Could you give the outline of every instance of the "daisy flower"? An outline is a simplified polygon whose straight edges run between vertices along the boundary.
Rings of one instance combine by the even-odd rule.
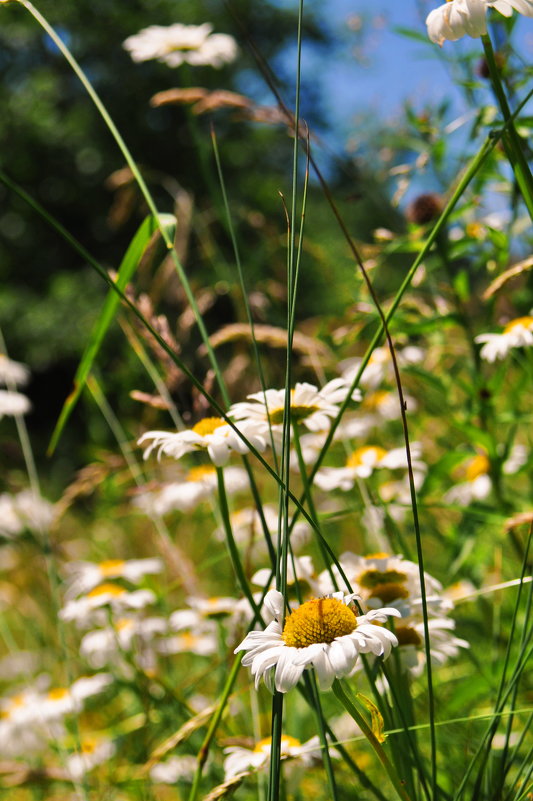
[[[275,619],[262,631],[250,631],[234,652],[246,651],[241,664],[250,667],[257,688],[262,678],[270,691],[286,692],[296,685],[306,668],[314,667],[322,690],[330,688],[334,679],[349,675],[354,670],[359,653],[372,653],[377,656],[388,656],[393,645],[397,645],[397,639],[392,632],[376,623],[384,623],[389,615],[400,616],[398,610],[385,608],[369,612],[366,616],[357,616],[350,605],[355,596],[338,593],[305,602],[289,615],[282,626],[284,604],[282,593],[272,589],[265,597],[265,605],[269,607]]]
[[[112,579],[120,578],[135,584],[148,574],[156,574],[163,571],[163,561],[157,558],[127,560],[113,559],[97,563],[81,561],[67,564],[65,568],[68,574],[68,584],[65,596],[68,599],[90,591],[100,584]]]
[[[389,347],[379,347],[374,349],[362,374],[360,382],[361,386],[371,388],[377,388],[383,381],[394,381],[394,369]],[[402,349],[396,349],[395,354],[399,368],[419,363],[424,359],[424,351],[416,346],[407,346]],[[362,360],[361,356],[343,360],[340,364],[342,377],[348,385],[352,383],[359,370]]]
[[[393,470],[407,468],[407,458],[405,448],[399,448],[388,451],[380,446],[368,445],[356,449],[349,456],[344,467],[339,468],[327,467],[320,469],[316,474],[314,481],[322,490],[327,491],[338,489],[345,491],[351,490],[358,478],[368,478],[375,469],[382,468]],[[413,469],[419,472],[426,469],[424,463],[420,461],[421,448],[419,443],[411,443],[411,455],[413,463]]]
[[[226,34],[212,34],[213,26],[209,23],[198,25],[187,25],[176,23],[169,26],[152,25],[129,37],[124,41],[123,46],[130,54],[133,61],[140,62],[155,59],[174,68],[184,63],[197,66],[211,66],[218,68],[235,60],[238,50],[234,38]]]
[[[158,636],[166,634],[168,630],[168,621],[160,617],[136,618],[130,616],[117,619],[114,625],[88,632],[82,639],[80,645],[80,653],[94,669],[99,669],[112,662],[116,661],[122,651],[127,652],[135,649],[140,656],[153,648],[154,642]]]
[[[329,429],[331,420],[337,416],[340,406],[346,399],[349,387],[341,377],[328,382],[322,389],[307,383],[297,383],[290,393],[290,405],[291,419],[293,423],[301,423],[312,432],[318,432]],[[261,432],[268,432],[269,424],[275,433],[280,433],[283,422],[286,390],[269,389],[248,396],[247,401],[234,404],[227,413],[233,418],[258,425]],[[358,402],[361,398],[360,390],[355,390],[350,398]]]
[[[41,531],[49,527],[53,519],[53,505],[30,490],[24,490],[14,495],[4,493],[0,495],[0,535],[7,537],[13,536],[21,533],[27,529],[31,531]]]
[[[12,416],[23,415],[29,412],[31,408],[31,404],[28,398],[24,395],[20,393],[8,390],[0,390],[0,419],[5,415]]]
[[[487,333],[475,337],[475,342],[480,343],[484,343],[480,352],[481,357],[491,363],[506,357],[511,349],[515,347],[529,347],[533,345],[533,316],[525,316],[513,320],[507,324],[502,332],[498,334]]]
[[[217,479],[216,468],[212,465],[202,465],[191,468],[188,472],[184,472],[181,479],[164,485],[156,489],[143,491],[133,500],[133,504],[149,515],[162,516],[174,511],[188,512],[197,507],[200,503],[213,497],[217,490]],[[227,466],[224,471],[224,481],[226,493],[230,495],[247,490],[249,486],[249,481],[245,470],[237,466]]]
[[[183,756],[175,756],[171,757],[165,761],[155,764],[150,770],[150,777],[153,782],[175,785],[179,780],[188,781],[192,781],[196,771],[197,765],[197,759],[191,755],[185,755]]]
[[[65,767],[67,772],[73,781],[80,781],[86,773],[110,759],[116,752],[116,746],[112,740],[105,738],[97,738],[91,737],[81,739],[81,748],[79,752],[72,754],[65,759]]]
[[[493,8],[506,17],[511,17],[513,9],[519,13],[529,17],[533,17],[533,0],[448,0],[448,2],[431,11],[426,20],[429,38],[441,46],[446,40],[455,41],[466,35],[477,38],[487,33],[486,14],[488,8]]]
[[[30,372],[27,366],[19,362],[14,361],[10,359],[4,354],[0,352],[0,384],[7,385],[24,386],[28,381],[30,376]]]
[[[363,556],[346,551],[339,557],[339,563],[353,590],[357,595],[363,608],[374,609],[384,606],[396,608],[404,618],[419,611],[421,602],[421,590],[419,569],[417,564],[408,560],[404,560],[402,556],[379,553]],[[428,611],[434,614],[449,610],[454,605],[441,596],[442,584],[425,572],[424,577],[427,596]],[[330,571],[324,570],[319,577],[319,584],[322,592],[330,592],[332,588]],[[332,565],[331,569],[339,584],[343,583],[340,572],[336,565]]]
[[[422,619],[414,617],[410,619],[403,619],[394,629],[398,642],[398,652],[401,668],[415,676],[422,675],[426,661],[424,624]],[[461,648],[470,648],[469,644],[466,640],[455,637],[453,633],[455,626],[455,621],[448,617],[437,617],[428,619],[428,624],[430,640],[430,651],[432,664],[440,667],[450,659],[457,656]]]
[[[235,451],[241,454],[248,453],[248,447],[232,427],[219,417],[209,417],[201,420],[190,429],[178,432],[150,431],[144,434],[138,441],[139,446],[150,442],[143,453],[146,460],[154,450],[158,450],[158,459],[164,454],[176,459],[182,458],[185,454],[196,451],[207,451],[209,457],[216,466],[221,466],[227,462],[231,451]],[[258,431],[255,425],[250,426],[247,422],[238,425],[238,429],[255,448],[260,451],[265,450],[267,443],[264,431]]]
[[[107,615],[102,607],[109,606],[114,613],[119,613],[129,609],[140,609],[147,605],[155,602],[156,597],[152,591],[144,589],[129,592],[121,586],[110,583],[104,583],[92,590],[87,595],[69,601],[59,612],[59,617],[66,621],[75,621],[80,626],[88,627],[95,622],[107,621]]]
[[[228,755],[224,761],[224,777],[226,781],[242,773],[258,770],[268,765],[270,758],[272,737],[266,737],[257,742],[253,748],[248,748],[240,746],[230,746],[225,748],[224,753]],[[283,734],[281,738],[281,759],[297,759],[305,765],[309,766],[321,759],[322,751],[318,735],[303,744],[296,738]],[[330,748],[330,756],[339,757],[338,752]]]

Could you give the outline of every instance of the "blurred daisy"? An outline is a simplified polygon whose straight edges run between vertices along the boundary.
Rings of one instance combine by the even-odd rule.
[[[361,411],[373,413],[375,416],[373,420],[374,424],[377,425],[384,421],[400,419],[401,415],[401,409],[398,394],[390,391],[383,390],[379,390],[365,396],[361,405]],[[409,396],[404,396],[406,407],[410,412],[416,410],[417,406],[415,399]]]
[[[201,656],[211,656],[219,652],[220,644],[219,640],[215,631],[208,632],[207,630],[194,632],[183,632],[161,640],[157,644],[157,651],[162,654],[167,655],[179,653],[190,653]]]
[[[65,767],[67,772],[73,781],[79,781],[84,775],[95,767],[102,764],[111,758],[116,752],[116,746],[112,740],[105,738],[84,737],[81,741],[81,750],[68,756],[65,761]]]
[[[394,369],[389,347],[378,347],[373,351],[361,377],[360,384],[364,387],[375,388],[385,381],[394,381]],[[395,353],[399,368],[419,363],[424,359],[424,352],[421,348],[414,346],[407,346],[402,349],[397,349]],[[359,370],[362,363],[362,357],[355,357],[344,360],[340,363],[342,377],[348,385],[352,383]]]
[[[238,746],[225,747],[224,752],[227,756],[224,762],[224,777],[226,781],[241,773],[261,769],[269,764],[270,758],[272,738],[267,737],[257,742],[253,748],[249,748]],[[320,760],[322,755],[321,745],[317,735],[303,744],[296,738],[283,734],[281,738],[281,759],[297,759],[305,765],[309,766]],[[338,752],[330,748],[330,756],[335,757],[339,756]]]
[[[455,41],[467,34],[475,39],[487,33],[486,20],[486,13],[488,8],[493,8],[505,17],[511,17],[513,9],[526,16],[533,17],[533,0],[469,0],[448,0],[448,2],[431,11],[426,20],[429,38],[434,42],[442,46],[445,40]]]
[[[41,531],[48,528],[53,519],[53,505],[30,490],[24,490],[14,495],[4,493],[0,495],[0,535],[8,537],[22,533],[26,530],[35,531]]]
[[[27,366],[19,362],[14,361],[10,359],[4,354],[0,352],[0,384],[10,386],[8,385],[23,386],[28,382],[30,376],[30,372]]]
[[[455,472],[456,476],[464,479],[445,493],[443,497],[444,502],[461,506],[467,506],[473,502],[486,499],[492,490],[492,481],[489,474],[491,465],[487,454],[483,452],[469,458],[459,466]],[[517,472],[527,462],[528,452],[523,445],[513,445],[509,455],[502,465],[502,470],[505,475],[511,475]]]
[[[169,784],[176,784],[179,780],[188,781],[192,781],[197,767],[197,759],[191,755],[184,756],[175,756],[171,757],[165,761],[155,764],[150,770],[150,777],[153,782]]]
[[[511,349],[515,347],[529,347],[533,345],[533,316],[528,316],[514,319],[506,325],[503,331],[499,334],[493,334],[489,333],[480,335],[474,338],[477,343],[484,343],[480,353],[481,357],[489,362],[493,362],[506,357]]]
[[[401,621],[394,629],[398,642],[398,655],[402,669],[410,672],[415,676],[421,675],[426,664],[424,622],[419,618],[413,618]],[[448,617],[437,617],[428,619],[428,624],[430,640],[430,651],[432,664],[439,667],[458,655],[461,649],[470,647],[468,641],[455,637],[453,632],[455,628],[455,621]]]
[[[359,653],[372,653],[377,656],[388,656],[397,639],[388,629],[374,624],[385,622],[388,615],[401,616],[396,609],[379,609],[357,617],[350,605],[355,596],[336,592],[327,597],[307,601],[287,616],[282,628],[284,602],[282,594],[272,589],[266,596],[265,601],[275,618],[263,631],[251,631],[234,652],[246,651],[241,664],[250,667],[257,688],[262,677],[269,691],[286,692],[296,685],[307,667],[314,667],[322,689],[330,689],[334,679],[351,674],[355,667]]]
[[[232,450],[242,454],[248,453],[248,447],[232,427],[219,417],[209,417],[201,420],[190,429],[174,433],[162,431],[148,431],[137,441],[140,446],[151,440],[150,444],[145,448],[144,455],[146,460],[156,448],[159,459],[162,454],[178,459],[191,452],[205,450],[212,461],[217,467],[226,463]],[[263,431],[258,433],[256,425],[250,425],[245,422],[238,424],[238,428],[246,438],[257,450],[262,451],[266,448],[267,442]]]
[[[421,592],[420,577],[418,565],[399,556],[380,553],[364,556],[346,552],[340,556],[339,563],[351,586],[363,608],[373,609],[385,606],[396,608],[404,618],[420,610],[421,600]],[[435,614],[451,609],[453,604],[441,596],[442,584],[425,572],[424,577],[427,596],[428,612]],[[321,592],[330,592],[332,587],[330,571],[323,571],[319,578]],[[343,583],[339,569],[333,564],[331,569],[339,584]]]
[[[320,590],[317,577],[311,556],[306,555],[289,559],[287,565],[287,584],[289,588],[297,583],[301,587],[305,584],[305,591],[319,592]],[[272,588],[275,583],[275,579],[270,568],[264,568],[259,570],[252,576],[251,581],[254,584],[266,588],[270,579],[270,584]]]
[[[91,590],[107,580],[120,578],[135,584],[139,582],[145,575],[161,573],[163,569],[163,561],[157,558],[125,560],[113,559],[97,563],[81,561],[67,564],[64,568],[68,575],[65,597],[71,598]]]
[[[21,727],[52,722],[63,718],[68,715],[81,711],[85,700],[106,690],[113,683],[113,677],[108,674],[100,673],[93,676],[77,679],[69,688],[57,687],[44,692],[35,688],[29,688],[20,694],[1,700],[0,707],[3,719],[8,719],[12,725]]]
[[[104,583],[92,590],[86,595],[74,600],[69,600],[65,606],[59,612],[59,617],[66,621],[76,621],[78,625],[87,627],[96,622],[107,620],[107,614],[95,614],[96,612],[103,611],[103,607],[109,606],[115,614],[130,609],[140,609],[155,602],[156,597],[152,591],[144,589],[129,592],[121,586],[110,583]]]
[[[147,651],[152,649],[157,638],[167,634],[169,626],[166,619],[159,617],[138,618],[134,617],[122,617],[115,621],[113,626],[109,626],[89,632],[83,636],[80,645],[80,653],[94,669],[99,669],[112,662],[117,661],[121,653],[135,650],[136,654],[141,657],[139,664],[145,665],[146,661],[142,657]]]
[[[140,62],[155,59],[173,68],[185,63],[196,66],[210,66],[218,68],[235,60],[238,50],[234,38],[226,34],[212,34],[213,27],[209,22],[198,26],[176,23],[169,26],[161,26],[153,25],[126,39],[123,45],[135,62]]]
[[[253,546],[254,551],[263,552],[268,549],[264,538],[262,522],[258,511],[253,507],[246,507],[233,512],[230,519],[233,535],[237,543],[242,546]],[[290,540],[292,549],[296,551],[309,541],[312,528],[304,521],[297,521],[292,530]],[[265,503],[262,508],[267,528],[274,540],[277,536],[279,521],[278,510],[273,506]],[[221,541],[225,540],[225,533],[223,527],[218,527],[214,533],[217,540]]]
[[[380,446],[368,445],[356,449],[349,456],[344,467],[339,468],[331,467],[322,468],[316,474],[314,481],[322,490],[327,491],[338,489],[345,491],[351,490],[358,478],[368,478],[375,469],[385,468],[390,470],[407,469],[407,460],[405,448],[399,448],[388,451]],[[411,455],[413,463],[413,468],[420,472],[426,466],[420,461],[421,449],[419,443],[411,443]]]
[[[24,395],[20,393],[8,390],[0,390],[0,419],[5,415],[12,416],[23,415],[29,412],[31,408],[31,404],[28,398]]]
[[[154,490],[144,491],[133,500],[133,504],[149,515],[162,516],[173,511],[189,511],[197,507],[200,503],[213,497],[217,490],[217,479],[216,468],[212,465],[202,465],[191,468],[188,472],[184,473],[182,479],[172,482]],[[245,470],[237,466],[227,466],[224,471],[224,481],[226,493],[230,495],[247,490],[249,486],[248,477]]]
[[[294,389],[290,390],[290,404],[291,422],[301,423],[311,431],[318,432],[329,429],[331,419],[337,416],[341,404],[347,397],[349,387],[341,377],[328,382],[322,389],[307,383],[297,383]],[[249,395],[247,401],[234,404],[227,413],[235,419],[257,424],[261,432],[268,432],[269,425],[279,434],[283,422],[286,390],[269,389],[264,392],[260,392]],[[361,399],[360,390],[354,390],[351,400],[357,401]]]

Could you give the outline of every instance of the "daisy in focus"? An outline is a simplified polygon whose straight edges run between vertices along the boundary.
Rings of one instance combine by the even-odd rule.
[[[137,441],[140,446],[150,441],[144,452],[144,459],[148,458],[153,450],[157,450],[159,459],[163,454],[179,460],[186,454],[197,451],[206,451],[215,466],[221,466],[226,463],[232,451],[244,454],[248,452],[248,447],[233,427],[227,424],[224,419],[217,417],[208,417],[201,420],[190,429],[178,432],[154,431],[147,432]],[[264,429],[258,431],[256,425],[244,422],[237,425],[238,429],[254,448],[260,451],[265,450],[267,443]]]
[[[290,405],[291,423],[301,423],[312,432],[328,431],[332,418],[336,417],[342,403],[347,399],[349,387],[341,377],[328,382],[322,389],[307,383],[297,383],[290,393]],[[248,396],[247,401],[234,404],[227,413],[236,420],[246,422],[250,425],[255,424],[263,434],[271,428],[275,434],[280,432],[283,422],[286,390],[269,389]],[[351,400],[358,401],[362,398],[358,389],[352,393]]]
[[[285,693],[297,684],[306,668],[314,667],[321,689],[329,689],[335,679],[350,675],[354,670],[360,653],[369,653],[386,658],[398,641],[392,632],[376,623],[384,623],[388,616],[400,616],[399,610],[386,608],[372,611],[362,616],[357,616],[350,605],[356,595],[339,593],[305,602],[289,615],[282,626],[284,604],[283,595],[275,590],[270,590],[265,597],[265,606],[269,608],[275,619],[262,631],[251,631],[234,652],[246,651],[241,664],[250,667],[257,688],[262,678],[270,692],[278,691]]]
[[[199,25],[187,25],[176,23],[169,26],[152,25],[129,37],[124,41],[123,46],[130,54],[133,61],[138,62],[156,59],[170,67],[174,68],[186,63],[195,66],[211,66],[217,68],[234,61],[239,51],[234,38],[227,34],[212,33],[213,27],[209,22]]]
[[[533,17],[533,0],[449,0],[446,3],[431,11],[426,20],[429,38],[441,46],[446,40],[455,41],[467,35],[473,38],[478,38],[487,33],[486,16],[488,8],[493,8],[505,17],[511,17],[513,10],[525,16]]]
[[[498,334],[489,333],[480,335],[475,337],[475,343],[482,343],[480,354],[482,358],[491,363],[506,357],[512,348],[521,347],[529,347],[533,346],[533,316],[525,316],[510,321],[505,327],[502,332]]]

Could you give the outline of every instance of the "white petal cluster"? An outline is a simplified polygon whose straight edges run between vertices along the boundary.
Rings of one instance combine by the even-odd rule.
[[[150,431],[144,434],[138,441],[139,446],[145,445],[144,457],[146,460],[155,449],[158,453],[158,458],[165,454],[175,459],[181,459],[186,453],[205,450],[214,465],[221,466],[227,462],[232,451],[243,454],[248,452],[248,447],[234,428],[218,418],[208,418],[192,428],[175,433],[164,431]],[[259,432],[255,425],[245,422],[235,425],[246,439],[256,450],[261,451],[265,450],[267,443],[264,428]]]
[[[47,529],[53,520],[53,505],[30,490],[23,490],[15,495],[7,493],[0,494],[0,536],[9,537],[15,536],[27,529],[36,533]]]
[[[224,752],[227,756],[224,762],[224,776],[226,781],[244,772],[261,769],[269,764],[271,749],[271,736],[257,742],[253,749],[237,746],[225,747]],[[306,765],[311,765],[321,759],[322,751],[318,736],[313,737],[308,742],[302,743],[294,737],[285,734],[281,736],[280,750],[282,760],[296,759]],[[330,756],[335,757],[339,756],[338,752],[330,748]]]
[[[475,342],[483,344],[480,353],[482,358],[491,363],[506,357],[512,348],[519,347],[529,347],[533,346],[533,317],[529,316],[516,319],[508,324],[501,333],[492,333],[482,334],[475,337]]]
[[[354,671],[359,654],[366,653],[387,657],[397,640],[394,634],[384,627],[374,624],[386,622],[388,615],[401,616],[396,609],[379,609],[362,616],[354,616],[354,628],[350,633],[335,637],[331,642],[313,642],[303,647],[289,646],[284,642],[281,621],[283,617],[283,595],[273,589],[265,596],[265,605],[269,607],[275,619],[262,631],[251,631],[234,652],[246,651],[241,664],[250,667],[257,688],[262,678],[270,691],[286,692],[297,684],[306,668],[314,667],[321,689],[329,689],[335,679],[349,675]],[[348,606],[355,596],[334,592],[330,597]]]
[[[455,41],[467,35],[473,38],[478,38],[487,33],[486,16],[488,8],[493,8],[504,16],[509,17],[514,10],[523,15],[533,17],[533,0],[449,0],[446,3],[431,11],[426,20],[429,38],[441,46],[446,40]]]
[[[15,416],[27,414],[31,408],[31,404],[28,398],[21,393],[9,390],[0,390],[0,420],[4,415]]]
[[[212,34],[213,27],[209,22],[198,25],[187,25],[176,23],[169,26],[152,25],[129,37],[124,41],[123,45],[135,63],[155,59],[173,68],[185,63],[195,66],[211,66],[217,68],[234,61],[239,51],[234,38],[228,34]]]
[[[385,381],[394,382],[394,369],[389,347],[379,347],[374,349],[367,364],[364,369],[360,381],[360,386],[375,389]],[[412,344],[394,351],[399,368],[420,363],[425,355],[422,349]],[[362,361],[360,356],[344,360],[340,363],[341,375],[348,385],[352,383],[359,371]]]
[[[290,390],[290,408],[293,422],[301,422],[309,431],[316,432],[327,431],[331,424],[331,419],[337,416],[340,406],[347,399],[349,386],[344,379],[337,377],[320,389],[310,383],[296,383],[294,389]],[[276,436],[281,431],[287,390],[269,389],[249,395],[247,401],[234,404],[228,412],[229,416],[238,421],[254,422],[262,432],[268,434],[269,425]],[[351,400],[358,401],[362,398],[358,389],[352,393]]]
[[[188,512],[195,508],[201,503],[213,497],[217,489],[217,477],[215,467],[211,465],[193,468],[189,473],[184,472],[180,479],[163,485],[155,489],[144,489],[133,501],[133,505],[152,516],[163,516],[174,511]],[[226,493],[230,495],[244,491],[249,488],[249,481],[245,470],[237,466],[227,466],[224,471],[224,482]]]
[[[28,383],[30,375],[30,371],[27,366],[19,362],[10,359],[4,354],[0,352],[0,384],[10,387],[11,385],[18,386],[23,386]]]
[[[120,578],[130,582],[136,584],[146,575],[160,573],[163,569],[163,561],[157,558],[124,560],[115,559],[97,563],[83,561],[68,563],[65,568],[68,577],[65,597],[69,599],[90,591],[106,580]]]

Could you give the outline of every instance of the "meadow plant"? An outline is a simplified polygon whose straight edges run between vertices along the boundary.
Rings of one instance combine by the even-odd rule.
[[[179,176],[151,171],[96,89],[97,75],[76,60],[76,41],[28,0],[2,0],[1,11],[16,37],[22,17],[41,30],[58,69],[69,69],[113,138],[120,167],[111,184],[122,191],[114,214],[137,222],[120,264],[102,263],[17,175],[0,174],[7,198],[26,207],[101,278],[108,292],[87,329],[71,392],[47,429],[48,457],[32,449],[32,411],[43,401],[33,393],[32,367],[11,359],[0,337],[0,434],[10,454],[0,497],[1,620],[0,789],[12,801],[261,799],[452,801],[524,801],[532,796],[531,687],[526,684],[532,649],[530,384],[533,374],[532,216],[527,71],[519,56],[519,33],[533,15],[531,0],[454,0],[423,12],[419,29],[399,31],[451,63],[470,110],[450,122],[444,105],[416,111],[407,104],[398,126],[377,128],[361,150],[391,212],[387,228],[377,206],[353,235],[354,215],[342,181],[321,168],[322,135],[302,113],[306,82],[302,52],[310,12],[299,2],[289,32],[297,56],[290,91],[277,77],[252,32],[264,24],[256,4],[232,3],[211,22],[191,3],[182,21],[148,25],[115,44],[134,76],[152,68],[152,107],[180,114],[179,139],[198,160],[198,186],[181,187]],[[275,218],[262,162],[238,175],[239,156],[266,132],[283,170]],[[78,473],[47,476],[80,409],[91,408],[90,442],[77,445]],[[123,331],[121,383],[116,388],[105,347],[116,319]],[[242,94],[241,60],[271,94],[271,107]],[[466,56],[451,43],[463,37],[482,40]],[[178,88],[158,87],[167,67],[175,71]],[[201,182],[208,199],[194,209]],[[151,148],[158,149],[158,129],[153,126]],[[129,96],[142,109],[148,98]],[[261,267],[249,276],[247,261]]]

